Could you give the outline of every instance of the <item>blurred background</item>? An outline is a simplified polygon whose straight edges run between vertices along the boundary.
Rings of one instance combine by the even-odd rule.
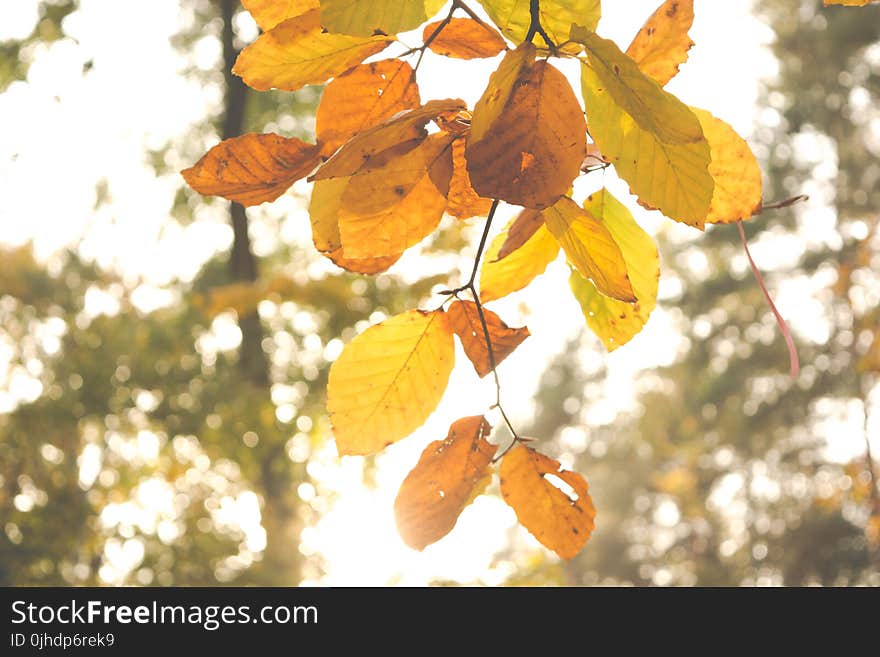
[[[234,0],[4,0],[0,13],[0,585],[422,585],[880,585],[880,497],[871,456],[880,446],[880,7],[822,9],[820,0],[697,1],[691,60],[670,88],[687,102],[708,108],[746,135],[764,167],[766,201],[809,193],[810,202],[757,217],[746,226],[754,254],[799,346],[803,373],[791,381],[784,343],[746,263],[734,226],[711,227],[703,234],[639,209],[637,218],[659,240],[663,271],[658,308],[642,335],[609,356],[589,332],[567,287],[564,263],[555,263],[531,288],[492,306],[511,324],[528,323],[533,335],[499,370],[513,421],[544,450],[587,476],[598,512],[596,531],[583,553],[562,563],[519,527],[494,485],[464,513],[452,534],[420,554],[406,548],[394,530],[392,504],[398,486],[428,441],[445,436],[450,419],[484,411],[493,392],[464,366],[456,367],[447,399],[423,429],[377,458],[337,457],[323,407],[327,370],[346,342],[372,322],[431,301],[431,294],[467,271],[481,226],[444,220],[441,230],[378,278],[348,275],[317,255],[311,244],[304,181],[274,204],[247,209],[189,191],[178,174],[220,139],[255,130],[311,139],[319,87],[292,93],[253,93],[228,73],[237,50],[257,36],[257,28]],[[494,65],[445,61],[429,54],[419,76],[423,97],[478,98]],[[660,0],[605,3],[601,32],[625,46]],[[593,183],[626,190],[611,176]]]

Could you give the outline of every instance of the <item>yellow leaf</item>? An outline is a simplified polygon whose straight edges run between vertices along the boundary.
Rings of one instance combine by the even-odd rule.
[[[427,132],[424,127],[429,121],[436,120],[446,113],[457,112],[467,107],[461,99],[431,100],[421,107],[408,111],[360,133],[354,137],[341,148],[311,176],[308,180],[321,180],[338,177],[350,176],[370,165],[370,161],[385,151],[396,148],[403,143],[426,136]]]
[[[494,57],[506,49],[506,44],[503,38],[488,24],[482,24],[470,18],[453,18],[429,44],[429,48],[434,52],[444,56],[468,60],[470,59]],[[442,21],[427,24],[423,30],[423,42],[427,42],[430,37],[441,26]]]
[[[306,13],[284,21],[259,37],[256,41],[241,52],[232,71],[241,77],[248,86],[260,91],[265,91],[274,88],[289,91],[295,91],[308,84],[319,84],[345,71],[388,46],[394,38],[384,36],[362,37],[326,33],[322,31],[320,12],[314,9]]]
[[[372,454],[407,436],[424,423],[440,402],[454,364],[454,347],[452,334],[443,311],[426,312],[414,310],[395,316],[368,329],[348,344],[330,369],[327,391],[327,405],[339,455],[361,455]]]
[[[601,0],[542,0],[540,4],[540,15],[541,25],[557,47],[570,40],[571,25],[578,24],[595,31],[601,16]],[[517,44],[522,43],[526,38],[531,21],[530,10],[530,0],[479,0],[493,21],[507,37]],[[541,47],[546,48],[547,44],[540,35],[535,35],[535,43]],[[581,49],[573,43],[562,49],[567,52],[576,52]]]
[[[705,141],[699,122],[687,106],[671,94],[663,90],[657,82],[642,72],[632,58],[621,52],[614,42],[603,38],[588,30],[574,29],[577,39],[584,44],[589,56],[588,65],[583,66],[585,71],[592,71],[601,83],[597,84],[612,97],[623,113],[629,116],[640,127],[653,135],[664,144],[691,143]],[[590,128],[593,129],[591,105],[587,104],[587,112],[591,119]],[[607,156],[607,149],[602,148],[602,152]]]
[[[559,243],[573,267],[583,276],[592,280],[602,293],[622,301],[635,302],[636,298],[627,273],[627,266],[620,249],[605,224],[588,210],[583,209],[568,197],[562,197],[556,204],[542,212],[546,227]]]
[[[272,133],[264,134],[249,134],[225,140],[215,146],[192,167],[181,172],[187,183],[198,192],[205,195],[218,195],[246,206],[250,206],[273,201],[283,194],[295,181],[309,174],[319,162],[317,146],[292,138],[285,138]]]
[[[594,528],[595,509],[588,493],[588,484],[582,476],[574,472],[563,470],[559,462],[520,444],[511,449],[502,460],[500,471],[502,497],[513,508],[519,521],[538,541],[564,559],[571,559],[583,548]],[[563,491],[555,480],[560,480],[573,489],[570,494]]]
[[[642,72],[656,80],[661,85],[665,85],[678,73],[680,65],[687,61],[688,52],[694,44],[687,33],[692,26],[694,18],[693,0],[666,0],[651,16],[633,40],[626,52],[638,65]]]
[[[544,224],[543,214],[540,211],[531,209],[524,209],[514,220],[507,230],[506,239],[499,250],[495,259],[500,261],[524,245]]]
[[[436,13],[444,4],[446,0],[320,0],[322,23],[331,33],[339,33],[360,36],[370,36],[374,34],[392,35],[416,28]]]
[[[484,377],[492,371],[487,344],[476,304],[471,301],[456,301],[450,306],[447,315],[450,326],[454,332],[460,339],[465,352],[480,377]],[[495,313],[483,307],[483,313],[493,350],[492,351],[496,366],[514,351],[531,333],[526,327],[512,329]]]
[[[527,44],[507,55],[476,106],[466,150],[467,167],[474,190],[483,197],[501,199],[515,205],[536,208],[546,207],[567,191],[578,174],[586,152],[586,126],[581,108],[564,75],[544,60],[532,63],[533,48]],[[514,69],[518,73],[514,78],[510,74]]]
[[[356,135],[390,118],[399,112],[421,106],[420,94],[413,70],[408,63],[394,59],[364,64],[355,67],[330,82],[325,88],[316,112],[316,136],[323,156],[327,157]]]
[[[509,225],[492,241],[486,252],[480,274],[480,299],[485,302],[501,298],[525,287],[536,277],[544,272],[548,265],[556,259],[560,248],[557,241],[543,225],[520,247],[501,260],[497,260],[499,250],[507,240]]]
[[[710,209],[706,218],[706,223],[730,223],[751,218],[756,210],[761,209],[762,199],[762,176],[759,164],[746,141],[736,133],[733,128],[707,111],[696,108],[691,108],[699,120],[711,149],[711,162],[708,169],[715,182],[714,192]]]
[[[395,517],[398,530],[407,545],[416,550],[421,550],[440,539],[451,531],[461,513],[481,491],[481,487],[491,475],[490,467],[496,448],[486,440],[492,428],[481,415],[459,419],[453,423],[445,440],[434,441],[427,446],[416,465],[404,480],[394,503]]]
[[[652,239],[636,222],[627,208],[604,189],[588,197],[584,208],[606,227],[620,249],[624,259],[631,284],[638,301],[634,303],[628,303],[603,295],[590,280],[573,271],[570,280],[570,286],[583,311],[588,326],[600,338],[607,349],[612,351],[626,343],[642,329],[656,305],[660,268],[657,248]]]
[[[593,69],[585,65],[583,69],[583,86],[585,103],[589,109],[590,131],[604,156],[612,162],[616,171],[629,185],[631,190],[641,202],[675,220],[700,228],[704,226],[714,191],[714,182],[709,171],[711,157],[709,144],[705,139],[690,143],[665,143],[656,135],[638,125],[634,119],[621,108],[601,82]]]
[[[448,204],[446,210],[449,214],[461,220],[467,219],[476,216],[486,216],[491,208],[492,200],[481,197],[473,190],[467,170],[465,155],[465,147],[466,143],[464,139],[456,139],[453,143],[452,149],[453,157],[453,171],[449,186],[449,191],[447,196]]]
[[[242,5],[252,16],[257,24],[264,32],[268,31],[285,20],[301,15],[319,7],[319,0],[242,0]]]
[[[339,230],[338,218],[341,206],[341,196],[348,183],[349,178],[338,178],[316,182],[313,187],[309,207],[309,213],[314,245],[319,252],[326,253],[334,252],[342,248]]]

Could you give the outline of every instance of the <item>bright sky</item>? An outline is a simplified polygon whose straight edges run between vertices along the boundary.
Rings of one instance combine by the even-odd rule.
[[[223,216],[208,208],[190,227],[168,227],[167,212],[180,181],[175,175],[158,178],[144,165],[145,151],[185,135],[219,99],[179,73],[186,60],[167,43],[182,21],[177,0],[151,0],[149,11],[137,13],[137,29],[112,29],[131,22],[133,3],[116,0],[82,0],[82,9],[67,24],[72,38],[40,50],[26,84],[16,84],[0,97],[0,179],[5,203],[0,204],[0,242],[17,244],[33,240],[41,257],[82,239],[82,250],[103,265],[117,267],[132,280],[159,287],[174,277],[192,278],[202,262],[232,241]],[[494,554],[509,545],[512,534],[526,545],[538,545],[524,530],[514,528],[515,516],[497,497],[481,497],[463,514],[453,534],[420,554],[406,548],[395,534],[392,506],[398,485],[427,442],[444,436],[452,419],[485,411],[494,393],[490,382],[478,385],[468,363],[455,369],[446,400],[423,428],[379,457],[375,490],[361,486],[361,458],[338,458],[331,444],[308,467],[319,486],[299,490],[306,502],[334,491],[339,497],[317,526],[304,531],[302,551],[323,556],[329,572],[319,583],[337,585],[424,584],[433,578],[494,583],[506,576],[505,566],[488,570]],[[751,0],[697,0],[697,19],[691,34],[697,45],[670,89],[687,103],[709,109],[747,136],[752,134],[760,78],[774,74],[774,62],[765,45],[773,35],[751,15]],[[559,261],[524,294],[499,302],[493,307],[511,324],[527,320],[533,336],[499,370],[514,424],[526,424],[533,408],[531,399],[543,365],[585,327],[579,308],[567,295],[567,271]],[[671,316],[660,310],[633,343],[608,356],[598,349],[583,355],[591,369],[604,359],[611,375],[596,419],[608,423],[628,402],[635,369],[671,362],[680,345]],[[493,66],[427,56],[420,77],[423,98],[462,97],[472,105],[480,95]],[[659,2],[655,0],[605,1],[600,33],[625,46]],[[0,40],[30,33],[35,18],[35,0],[0,1]],[[300,199],[292,195],[269,207],[249,211],[253,217],[286,216],[285,229],[309,241],[308,227]],[[662,229],[676,239],[695,239],[694,231],[639,210],[638,219],[652,232]],[[195,45],[197,63],[207,69],[216,66],[216,46],[207,40]],[[111,201],[95,210],[95,183],[106,180]],[[407,256],[396,271],[412,274],[419,255]],[[802,296],[797,288],[779,299],[783,311],[796,311],[788,299]],[[810,326],[809,307],[795,318],[795,326]],[[624,197],[627,190],[609,175],[605,182]],[[132,559],[115,546],[109,558]],[[89,76],[81,76],[84,62],[95,62]],[[757,244],[756,257],[771,255]]]

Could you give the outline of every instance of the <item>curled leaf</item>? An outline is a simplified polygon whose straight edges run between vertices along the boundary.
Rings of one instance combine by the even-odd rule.
[[[498,252],[495,260],[500,261],[524,245],[544,224],[544,220],[541,212],[533,209],[525,209],[516,217],[506,232],[506,238]]]
[[[486,216],[491,208],[492,200],[480,196],[473,190],[467,170],[465,155],[465,140],[461,138],[454,141],[452,146],[453,166],[453,172],[449,185],[447,212],[458,219],[462,220],[477,216]]]
[[[480,377],[484,377],[493,370],[485,335],[476,304],[471,301],[456,301],[450,306],[447,314],[450,326],[454,332],[460,339],[465,352]],[[495,313],[490,310],[482,308],[492,347],[492,353],[496,366],[515,350],[530,334],[528,328],[511,328]]]

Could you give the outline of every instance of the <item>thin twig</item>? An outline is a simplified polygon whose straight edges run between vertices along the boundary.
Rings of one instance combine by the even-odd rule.
[[[752,257],[749,249],[743,226],[743,222],[740,220],[737,225],[742,244],[754,275],[778,323],[786,343],[788,349],[790,361],[790,374],[792,379],[796,379],[800,369],[798,356],[789,327],[786,322],[777,309],[772,297],[767,289],[760,271]]]

